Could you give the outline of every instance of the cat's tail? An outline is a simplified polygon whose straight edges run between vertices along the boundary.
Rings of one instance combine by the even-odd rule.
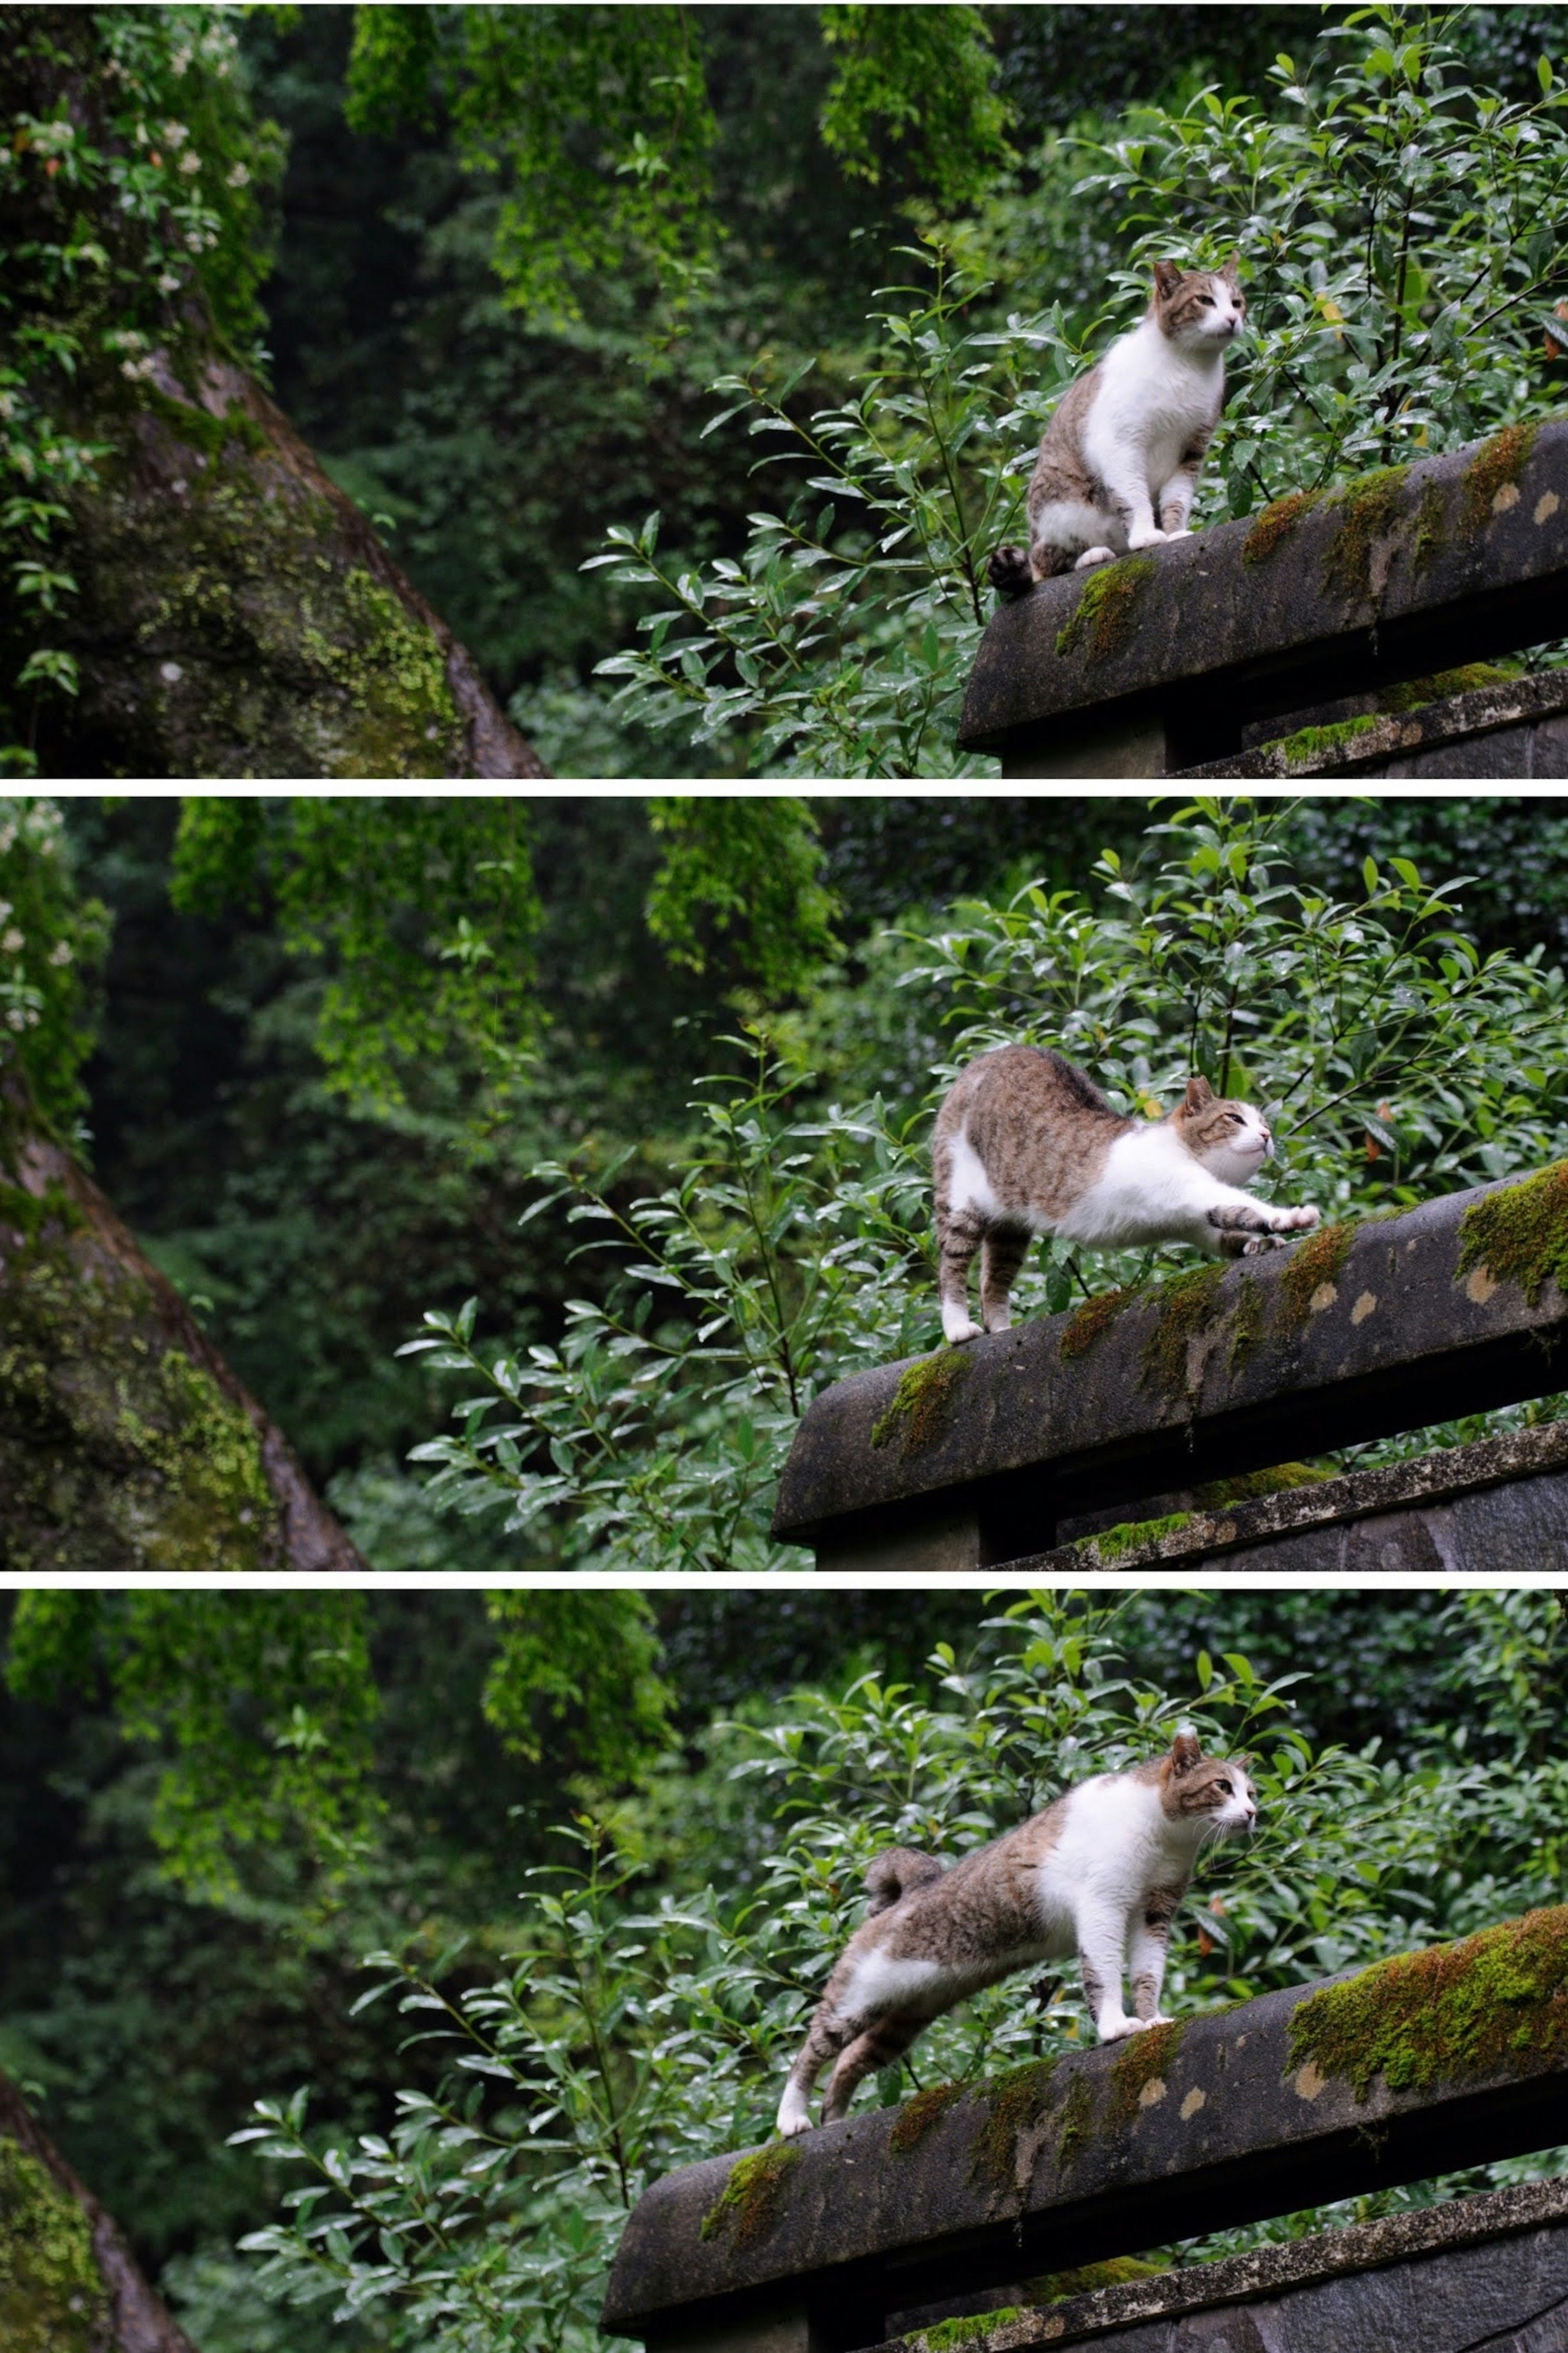
[[[1017,545],[1004,544],[992,551],[988,563],[988,574],[991,585],[1002,596],[1016,597],[1026,594],[1035,586],[1034,577],[1026,550]]]
[[[865,1884],[868,1894],[867,1917],[885,1912],[913,1889],[932,1883],[944,1875],[944,1865],[935,1858],[914,1850],[896,1848],[885,1851],[874,1858],[865,1873]]]

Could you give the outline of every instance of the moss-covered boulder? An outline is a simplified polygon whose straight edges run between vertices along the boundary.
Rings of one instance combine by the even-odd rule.
[[[0,1567],[17,1571],[346,1569],[365,1564],[314,1494],[285,1439],[228,1370],[167,1280],[152,1265],[96,1187],[32,1115],[18,1081],[0,1069]]]

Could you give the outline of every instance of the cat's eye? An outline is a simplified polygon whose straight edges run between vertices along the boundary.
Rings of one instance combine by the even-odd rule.
[[[1205,293],[1200,297],[1201,302],[1205,306],[1213,307],[1214,299],[1211,294]]]

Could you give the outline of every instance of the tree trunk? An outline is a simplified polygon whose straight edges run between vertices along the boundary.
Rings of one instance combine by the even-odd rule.
[[[93,9],[0,7],[0,69],[9,121],[21,122],[0,188],[0,248],[14,257],[0,356],[19,370],[26,397],[104,452],[86,480],[69,491],[69,528],[55,553],[76,584],[46,634],[78,664],[79,693],[45,691],[33,711],[34,747],[45,776],[256,778],[543,778],[548,772],[505,716],[467,652],[429,607],[257,381],[227,350],[195,280],[161,303],[150,294],[135,237],[101,183],[70,183],[27,124],[63,119],[98,150],[118,144],[115,90]],[[140,313],[157,323],[130,360],[111,331],[113,296],[89,268],[44,285],[28,280],[26,257],[86,234],[115,258],[121,283],[141,281]],[[0,650],[14,679],[37,635],[20,599],[0,621]],[[72,346],[69,365],[50,367],[25,338],[33,330],[64,331]]]
[[[0,2342],[14,2353],[196,2353],[190,2340],[168,2313],[136,2263],[117,2225],[56,2150],[11,2083],[0,2073]]]
[[[39,1124],[17,1077],[0,1069],[0,1567],[15,1571],[365,1569],[367,1565],[316,1495],[285,1437],[225,1365],[174,1288],[146,1257],[98,1187]]]

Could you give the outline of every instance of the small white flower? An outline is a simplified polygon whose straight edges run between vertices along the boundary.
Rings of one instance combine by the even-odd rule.
[[[165,295],[177,290],[181,283],[180,278],[167,270],[160,274],[155,282],[159,290]]]
[[[12,924],[0,938],[0,951],[9,955],[17,955],[25,944],[25,934],[16,926]]]
[[[57,968],[62,968],[70,965],[73,959],[73,952],[69,942],[61,939],[50,952],[48,961],[50,965]]]
[[[201,158],[196,151],[190,150],[180,158],[179,168],[183,174],[191,175],[199,173],[201,166]]]
[[[21,1031],[27,1026],[26,1015],[19,1008],[12,1008],[7,1015],[8,1026],[15,1031]]]
[[[243,162],[237,162],[228,174],[228,185],[233,188],[243,187],[249,184],[250,176],[248,167]]]
[[[14,396],[8,393],[0,393],[0,420],[8,420],[14,416],[16,409],[16,403]]]
[[[191,231],[186,233],[184,241],[187,249],[194,253],[199,253],[203,248],[205,240],[200,231]]]
[[[177,150],[189,136],[188,128],[179,121],[169,121],[163,127],[163,136],[166,145]]]

